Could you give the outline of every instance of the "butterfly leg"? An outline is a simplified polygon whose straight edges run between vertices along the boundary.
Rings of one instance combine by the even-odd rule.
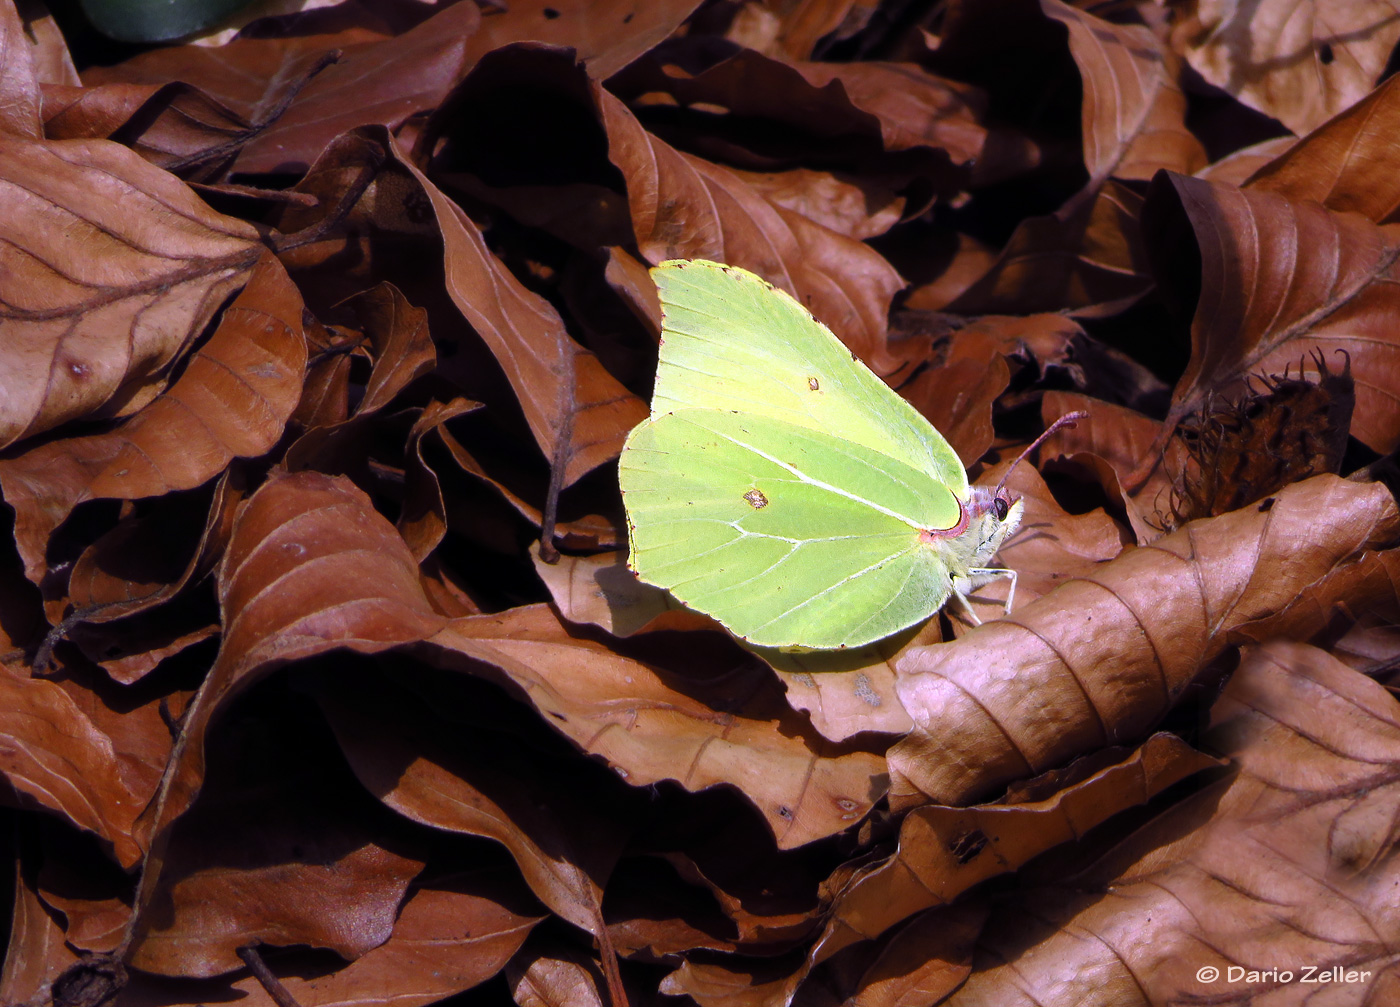
[[[947,604],[950,615],[954,614],[951,610],[956,609],[956,615],[964,621],[975,627],[981,625],[981,621],[962,591],[955,588],[950,595]]]
[[[1013,605],[1017,579],[1017,571],[1007,568],[970,568],[968,573],[974,584],[980,587],[999,577],[1005,577],[1010,579],[1010,586],[1004,608],[1004,614],[1009,614]]]

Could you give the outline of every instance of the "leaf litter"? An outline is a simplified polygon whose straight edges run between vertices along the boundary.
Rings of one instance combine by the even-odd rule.
[[[254,20],[232,37],[117,50],[32,3],[0,10],[0,495],[0,754],[10,903],[0,1001],[25,1006],[427,1003],[793,1005],[1306,1003],[1302,969],[1329,970],[1328,1003],[1390,1004],[1400,993],[1393,869],[1400,644],[1400,340],[1394,6],[1358,3],[1327,24],[1295,0],[1268,0],[1248,20],[1204,4],[764,2],[347,3]],[[1009,477],[1027,516],[999,558],[1020,576],[1010,612],[1002,581],[973,598],[979,626],[952,614],[855,652],[776,654],[748,649],[628,573],[615,458],[649,398],[660,320],[646,267],[677,255],[737,263],[795,295],[947,436],[977,484],[996,485],[1019,450],[1061,415],[1087,410]]]

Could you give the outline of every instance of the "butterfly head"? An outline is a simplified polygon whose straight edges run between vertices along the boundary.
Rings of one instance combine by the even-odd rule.
[[[966,508],[968,520],[967,535],[972,546],[972,566],[986,566],[1006,541],[1019,527],[1024,511],[1024,502],[1000,484],[995,490],[980,486],[971,487],[970,498]]]
[[[1056,430],[1076,426],[1076,421],[1087,416],[1086,412],[1073,412],[1059,418],[1017,457],[994,489],[977,486],[972,487],[968,507],[968,532],[971,537],[976,565],[986,565],[1018,527],[1023,517],[1024,502],[1007,488],[1007,480],[1018,464]]]

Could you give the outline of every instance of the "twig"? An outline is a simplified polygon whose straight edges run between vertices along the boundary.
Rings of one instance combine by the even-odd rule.
[[[280,1007],[300,1007],[297,1001],[266,965],[255,945],[248,945],[237,949],[237,953],[273,1000]]]

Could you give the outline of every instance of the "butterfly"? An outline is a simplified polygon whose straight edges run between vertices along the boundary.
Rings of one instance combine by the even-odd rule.
[[[966,471],[945,437],[871,371],[795,299],[745,269],[703,260],[670,260],[650,270],[662,303],[662,340],[650,416],[627,435],[618,466],[628,525],[629,567],[642,582],[660,587],[752,645],[793,650],[832,650],[866,645],[924,621],[955,597],[969,614],[965,596],[995,577],[1015,575],[989,563],[1023,518],[1023,503],[1004,487],[969,486]]]

